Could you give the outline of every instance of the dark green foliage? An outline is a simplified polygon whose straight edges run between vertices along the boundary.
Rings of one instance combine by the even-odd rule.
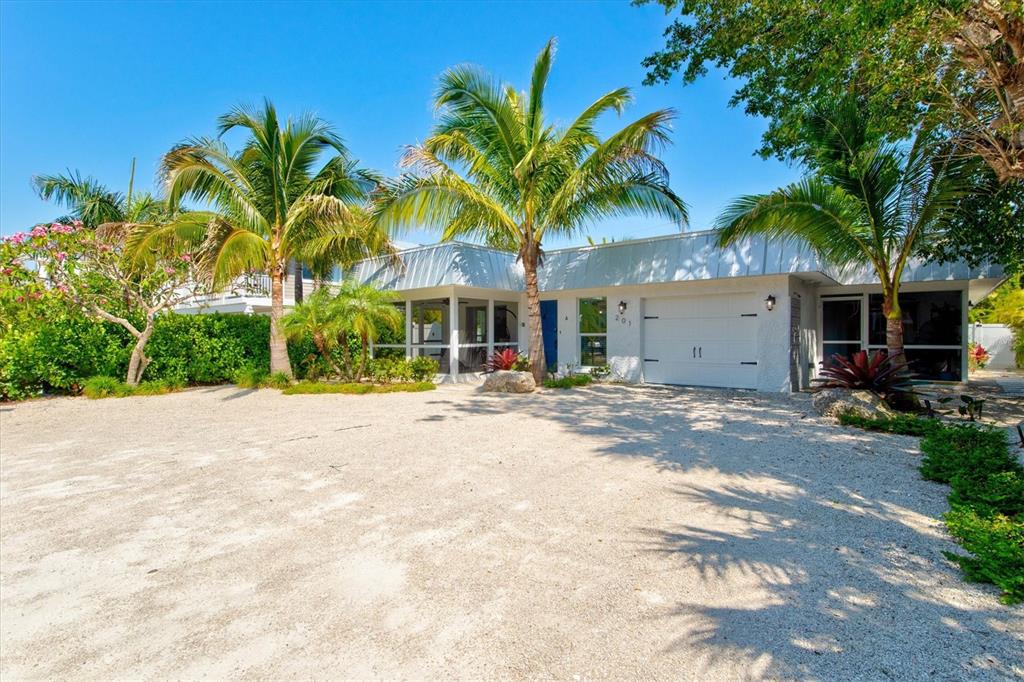
[[[1024,522],[1019,517],[1013,518],[1001,514],[985,515],[970,506],[956,506],[944,516],[948,530],[971,555],[967,557],[946,552],[947,558],[958,563],[969,581],[994,583],[1004,591],[1000,599],[1005,603],[1018,603],[1024,601]]]
[[[1009,603],[1024,601],[1024,470],[1010,451],[1005,432],[966,425],[953,425],[937,430],[923,439],[921,446],[925,454],[921,467],[922,475],[927,479],[950,483],[952,489],[949,498],[952,510],[944,516],[951,535],[958,539],[971,556],[946,555],[961,566],[968,580],[993,583],[1003,590],[1002,600]]]
[[[1005,432],[964,425],[948,425],[922,438],[921,446],[924,456],[921,466],[921,473],[925,479],[949,484],[957,474],[963,473],[980,478],[996,473],[1015,470],[1016,462],[1009,452]]]
[[[947,558],[959,564],[968,580],[996,584],[1002,591],[1001,601],[1012,603],[1024,601],[1024,468],[1010,451],[1005,432],[969,424],[950,424],[903,415],[888,419],[870,419],[848,414],[839,416],[841,423],[877,431],[923,436],[921,446],[924,456],[921,466],[922,477],[951,485],[948,499],[952,508],[944,517],[948,530],[971,555],[946,554]]]
[[[189,384],[211,384],[230,380],[239,368],[249,366],[269,366],[269,318],[263,316],[211,314],[207,315],[183,315],[171,314],[161,317],[145,352],[153,360],[145,373],[146,379],[167,379]]]
[[[0,400],[18,400],[46,393],[78,393],[84,378],[97,375],[125,376],[130,350],[130,336],[119,326],[93,322],[80,315],[56,311],[48,324],[37,324],[27,321],[0,337]]]
[[[949,500],[954,507],[968,505],[987,515],[999,513],[1009,516],[1019,516],[1024,514],[1024,473],[1018,469],[986,474],[983,478],[961,472],[952,478]]]
[[[894,417],[864,417],[856,413],[844,413],[839,416],[839,422],[844,425],[855,426],[866,430],[915,436],[925,436],[942,427],[941,423],[932,419],[923,419],[913,415],[901,414]]]
[[[569,389],[575,387],[585,386],[591,383],[593,379],[590,375],[582,374],[578,374],[554,379],[546,379],[543,384],[545,388],[562,389]]]
[[[85,378],[96,376],[125,376],[132,345],[132,338],[118,325],[91,320],[79,314],[49,314],[46,320],[11,331],[0,338],[0,399],[15,400],[42,394],[77,394]],[[235,380],[239,371],[269,373],[269,320],[266,316],[233,314],[181,315],[168,313],[160,317],[146,349],[151,362],[144,375],[146,381],[165,381],[174,384],[212,384]],[[310,337],[305,337],[289,343],[289,355],[299,378],[315,378],[327,374],[327,364],[317,353]]]

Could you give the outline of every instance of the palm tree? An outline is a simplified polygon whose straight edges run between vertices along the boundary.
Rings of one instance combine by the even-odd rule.
[[[285,338],[280,322],[284,312],[283,289],[290,260],[303,260],[306,249],[314,249],[318,257],[327,258],[329,243],[346,242],[349,248],[344,257],[377,255],[380,250],[391,252],[390,241],[375,225],[361,219],[355,209],[377,182],[373,173],[357,168],[343,143],[330,126],[315,116],[306,114],[282,124],[273,105],[267,100],[261,110],[238,107],[221,116],[218,123],[219,138],[192,138],[166,153],[163,162],[169,204],[176,208],[186,197],[212,205],[217,213],[210,216],[199,260],[214,286],[223,286],[247,271],[267,272],[271,285],[271,371],[292,376]],[[243,129],[249,136],[241,151],[232,154],[219,137],[235,129]],[[324,154],[330,155],[322,165],[316,166]]]
[[[306,334],[310,335],[317,350],[337,375],[342,373],[334,359],[333,352],[343,332],[342,326],[333,306],[334,302],[329,289],[318,289],[302,303],[297,303],[293,309],[281,318],[281,330],[288,339],[292,340],[301,338]]]
[[[110,189],[91,177],[84,177],[77,171],[69,171],[65,174],[33,176],[32,182],[40,198],[57,203],[70,211],[70,215],[60,218],[57,222],[68,223],[78,219],[87,228],[96,228],[102,225],[116,224],[150,223],[159,222],[169,217],[164,203],[149,193],[133,194],[135,167],[135,159],[132,158],[127,195]]]
[[[344,334],[341,342],[343,358],[350,379],[361,380],[367,364],[369,345],[377,340],[385,328],[399,330],[405,322],[404,311],[400,311],[394,304],[398,295],[392,291],[379,290],[370,285],[361,284],[352,280],[347,280],[342,283],[336,296],[332,302],[334,313]],[[359,363],[353,372],[347,338],[348,333],[354,334],[359,339],[361,348]]]
[[[431,135],[423,144],[408,148],[402,163],[413,171],[385,184],[377,203],[378,223],[388,229],[424,223],[442,227],[444,240],[465,236],[517,252],[524,269],[528,305],[530,362],[533,374],[540,381],[545,370],[537,273],[542,264],[542,245],[545,238],[575,235],[595,220],[610,216],[639,213],[684,222],[686,217],[685,205],[668,186],[668,171],[655,154],[668,140],[668,125],[674,113],[666,109],[646,115],[603,140],[594,129],[597,118],[610,111],[621,112],[632,99],[628,89],[620,88],[601,96],[565,128],[556,127],[544,118],[543,99],[554,52],[553,39],[542,49],[534,64],[529,93],[521,93],[472,66],[456,66],[443,73],[434,103],[441,116]]]
[[[751,235],[804,240],[824,261],[840,268],[870,265],[882,286],[888,356],[902,358],[904,344],[902,314],[898,296],[904,269],[919,245],[952,223],[956,215],[958,200],[975,190],[969,161],[953,149],[939,144],[931,131],[922,130],[907,144],[892,144],[870,140],[867,118],[855,99],[845,99],[829,108],[808,112],[803,156],[816,172],[797,182],[767,194],[743,196],[733,201],[718,218],[719,242],[724,246]]]

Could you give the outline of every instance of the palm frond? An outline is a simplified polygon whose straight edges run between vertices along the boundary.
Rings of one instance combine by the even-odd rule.
[[[93,178],[83,177],[76,171],[65,174],[33,176],[32,181],[37,193],[42,199],[55,202],[59,205],[71,211],[75,218],[82,221],[85,226],[93,228],[103,223],[123,221],[127,219],[124,195],[110,190]]]

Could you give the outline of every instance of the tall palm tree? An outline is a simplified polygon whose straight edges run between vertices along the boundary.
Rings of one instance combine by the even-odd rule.
[[[517,252],[524,269],[528,305],[530,362],[533,374],[539,381],[545,372],[537,271],[542,265],[542,245],[545,238],[575,235],[593,221],[610,216],[639,213],[684,222],[687,216],[684,203],[669,187],[668,171],[655,154],[668,140],[668,125],[674,114],[670,110],[653,111],[603,140],[594,127],[598,118],[611,110],[620,113],[632,99],[627,88],[616,89],[597,99],[566,127],[557,127],[545,119],[544,96],[555,47],[553,39],[541,51],[534,64],[529,91],[523,94],[472,66],[456,66],[442,74],[434,102],[441,115],[430,137],[421,145],[408,148],[402,162],[413,171],[385,184],[377,200],[378,223],[388,229],[420,223],[441,226],[443,240],[465,236]]]
[[[174,208],[187,198],[212,205],[217,213],[210,215],[200,256],[201,265],[215,286],[221,286],[249,271],[267,272],[271,283],[271,371],[292,374],[280,321],[284,312],[283,290],[290,260],[302,260],[307,249],[314,249],[321,259],[327,256],[327,243],[347,242],[349,249],[345,257],[368,256],[391,250],[390,242],[375,224],[362,220],[354,210],[378,181],[372,173],[358,168],[341,140],[327,123],[308,113],[282,123],[269,100],[259,109],[238,107],[219,117],[217,138],[192,138],[171,149],[162,160],[169,203]],[[220,137],[236,128],[246,131],[248,138],[240,152],[231,153]],[[326,161],[317,166],[326,153]]]
[[[341,371],[334,359],[333,352],[343,332],[341,321],[334,309],[334,302],[329,289],[318,289],[281,318],[281,328],[286,337],[292,340],[301,338],[306,334],[310,335],[317,350],[335,373],[340,375]]]
[[[869,265],[882,285],[887,351],[891,357],[902,357],[904,344],[899,292],[905,267],[919,245],[953,222],[959,199],[976,190],[968,159],[938,142],[930,130],[921,130],[909,143],[897,144],[873,141],[869,135],[868,122],[856,100],[851,97],[828,108],[808,112],[803,155],[815,172],[799,181],[766,194],[742,196],[731,203],[716,220],[721,246],[751,235],[763,235],[770,238],[803,240],[826,262],[840,268]]]
[[[371,285],[361,284],[353,280],[346,280],[341,285],[336,296],[332,302],[333,311],[344,335],[341,342],[344,363],[349,373],[349,378],[360,381],[366,368],[370,344],[376,341],[385,328],[399,330],[405,322],[405,313],[394,304],[397,299],[396,292],[377,289]],[[359,362],[354,371],[346,338],[349,333],[353,334],[360,340],[360,355]]]
[[[53,201],[71,212],[57,221],[69,223],[79,219],[86,228],[95,228],[107,224],[152,223],[169,217],[164,203],[149,193],[133,193],[136,160],[132,158],[127,194],[112,190],[91,177],[84,177],[77,171],[69,171],[65,174],[43,175],[33,176],[32,181],[38,195],[44,200]]]

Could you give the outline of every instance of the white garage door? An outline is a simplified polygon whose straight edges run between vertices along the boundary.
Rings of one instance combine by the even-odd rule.
[[[655,383],[744,388],[755,388],[757,383],[757,362],[758,299],[752,294],[730,294],[644,299],[644,349],[643,364],[645,381]]]

